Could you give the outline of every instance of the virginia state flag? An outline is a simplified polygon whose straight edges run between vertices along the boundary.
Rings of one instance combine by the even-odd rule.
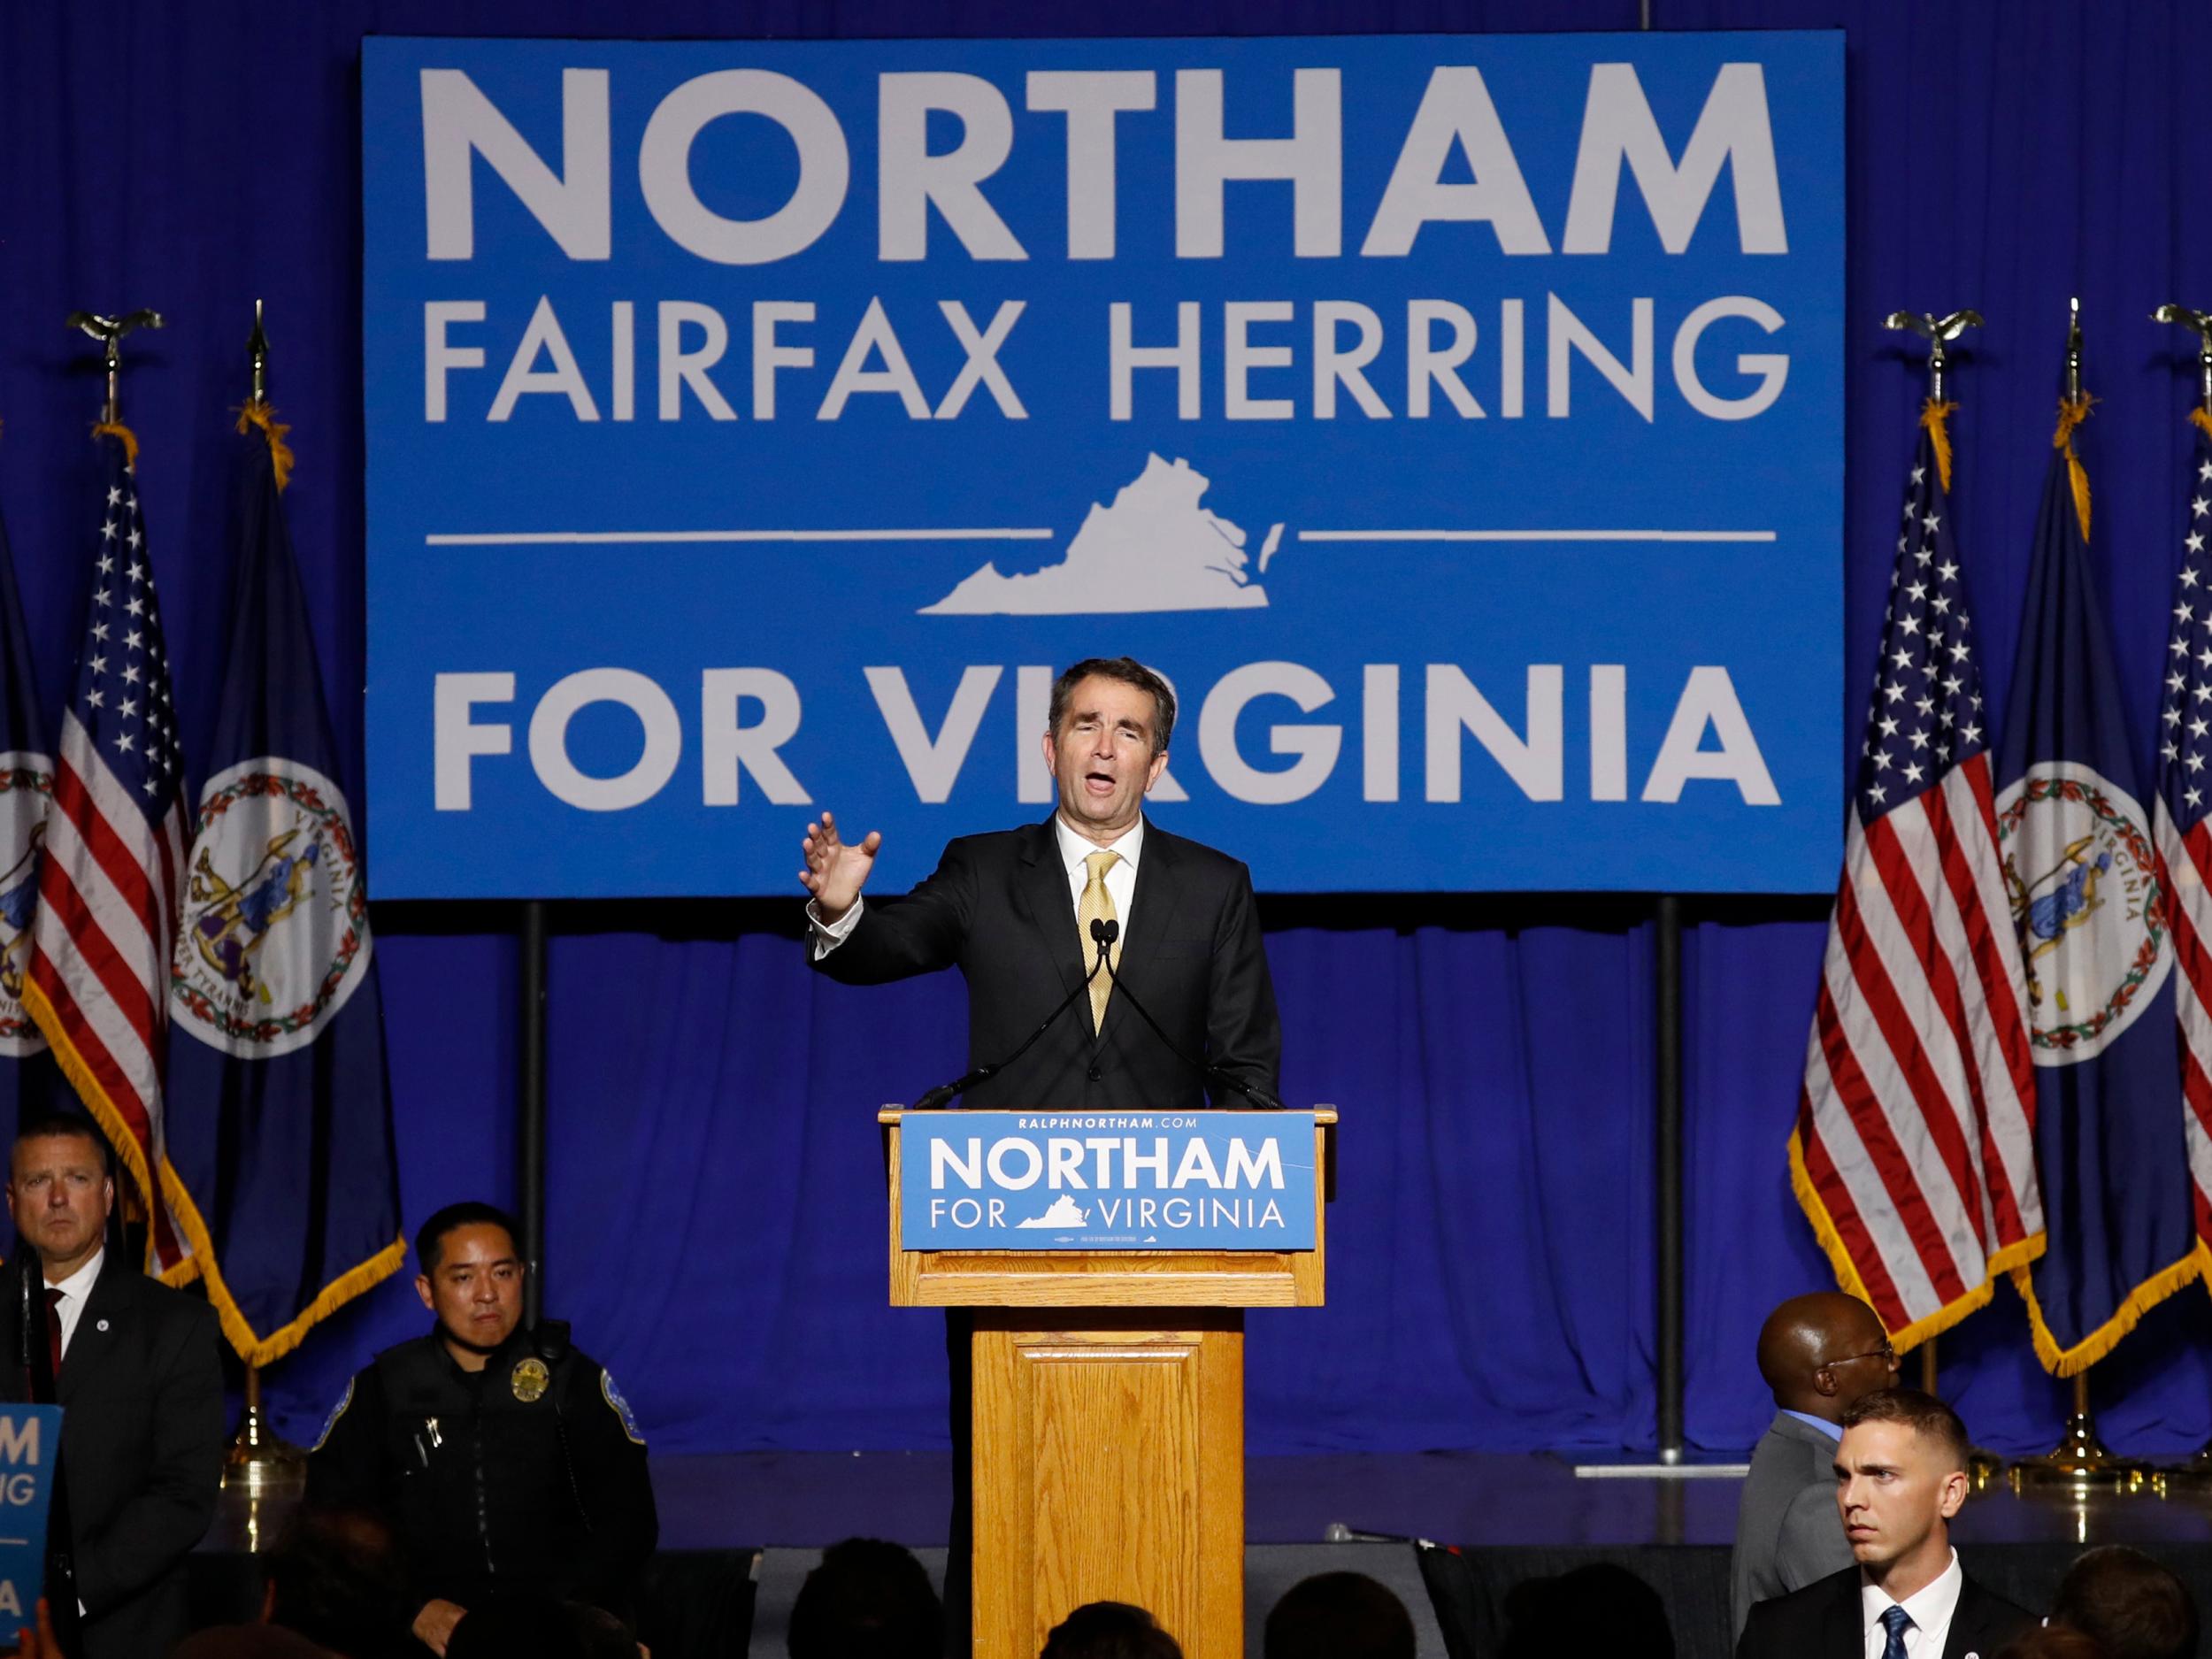
[[[249,1363],[265,1364],[293,1348],[316,1321],[398,1269],[403,1258],[382,1018],[360,851],[347,803],[336,782],[334,746],[271,449],[278,434],[265,427],[247,439],[240,480],[241,533],[219,718],[185,871],[185,897],[172,964],[167,1152],[180,1190],[171,1194],[229,1340]]]
[[[38,892],[39,869],[55,770],[48,732],[40,710],[7,534],[0,521],[0,1132],[11,1136],[27,1105],[35,1113],[74,1102],[52,1061],[48,1043],[21,1002]]]
[[[2032,1057],[2037,1064],[2036,1138],[2047,1235],[2045,1253],[2014,1276],[2029,1308],[2035,1350],[2047,1370],[2069,1377],[2095,1363],[2157,1302],[2200,1274],[2183,1121],[2165,878],[2124,725],[2117,673],[2090,565],[2089,489],[2072,438],[2089,406],[2085,398],[2064,404],[2041,503],[2016,660],[1999,755],[1998,833],[2005,880],[2025,964]]]

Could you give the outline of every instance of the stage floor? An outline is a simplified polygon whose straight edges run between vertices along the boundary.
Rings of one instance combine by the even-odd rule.
[[[1740,1479],[1576,1478],[1567,1459],[1547,1455],[1437,1453],[1398,1455],[1330,1455],[1250,1457],[1247,1463],[1247,1540],[1253,1544],[1318,1543],[1330,1524],[1471,1547],[1729,1545],[1733,1537]],[[949,1500],[949,1455],[942,1453],[756,1453],[654,1458],[664,1548],[816,1547],[856,1533],[882,1536],[915,1547],[943,1545]],[[2017,1497],[2001,1485],[1970,1499],[1954,1531],[1960,1542],[2194,1543],[2212,1542],[2212,1489],[2152,1494],[2044,1493]]]

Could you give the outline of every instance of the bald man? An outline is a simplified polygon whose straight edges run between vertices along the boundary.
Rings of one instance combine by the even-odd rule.
[[[1732,1570],[1733,1629],[1740,1635],[1753,1603],[1790,1593],[1853,1565],[1854,1558],[1836,1508],[1833,1465],[1844,1412],[1860,1398],[1893,1385],[1899,1361],[1878,1317],[1866,1303],[1841,1293],[1827,1292],[1793,1297],[1774,1309],[1760,1332],[1756,1362],[1778,1408],[1776,1416],[1755,1451],[1742,1493]]]

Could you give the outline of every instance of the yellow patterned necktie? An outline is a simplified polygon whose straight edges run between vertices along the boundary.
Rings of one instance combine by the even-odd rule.
[[[1118,922],[1115,906],[1106,886],[1106,872],[1121,859],[1119,854],[1108,850],[1090,853],[1084,856],[1088,876],[1079,904],[1077,919],[1087,965],[1096,961],[1096,947],[1092,938],[1092,924],[1096,921]],[[1113,987],[1108,972],[1102,968],[1089,985],[1089,999],[1094,1018],[1094,1033],[1100,1032]],[[1108,962],[1118,972],[1120,943],[1118,937],[1108,949]]]

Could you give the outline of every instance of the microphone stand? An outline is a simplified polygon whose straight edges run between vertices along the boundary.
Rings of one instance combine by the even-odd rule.
[[[49,1341],[42,1262],[35,1248],[27,1240],[20,1240],[10,1267],[15,1279],[16,1345],[11,1356],[20,1379],[24,1398],[31,1404],[58,1405],[57,1378]],[[65,1478],[58,1448],[51,1469],[45,1555],[44,1592],[60,1647],[72,1659],[81,1651],[72,1529]]]
[[[1101,962],[1104,964],[1117,995],[1126,997],[1129,1003],[1171,1053],[1190,1067],[1203,1081],[1221,1084],[1243,1094],[1252,1107],[1279,1111],[1287,1110],[1280,1101],[1258,1086],[1247,1084],[1217,1064],[1202,1064],[1189,1055],[1167,1034],[1137,997],[1120,981],[1108,951],[1120,933],[1118,922],[1102,918],[1091,922],[1091,937],[1099,944]]]
[[[1100,943],[1097,959],[1082,979],[1013,1052],[999,1061],[980,1066],[949,1082],[939,1086],[925,1094],[910,1110],[924,1110],[935,1109],[978,1083],[984,1082],[1020,1058],[1088,988],[1102,967],[1112,972],[1106,956],[1110,941]],[[1098,924],[1094,924],[1094,938]]]

